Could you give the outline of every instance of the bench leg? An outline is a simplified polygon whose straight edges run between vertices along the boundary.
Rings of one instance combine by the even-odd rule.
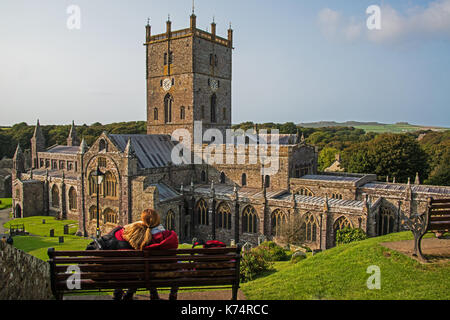
[[[426,262],[427,260],[423,255],[421,246],[421,242],[424,235],[425,234],[417,234],[419,235],[415,235],[415,242],[414,255],[416,256],[422,261]]]
[[[232,290],[232,300],[235,301],[237,300],[239,286],[237,285],[233,285]]]

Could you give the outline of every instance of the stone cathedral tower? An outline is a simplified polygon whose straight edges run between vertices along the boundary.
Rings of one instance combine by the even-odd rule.
[[[231,102],[232,60],[233,40],[233,32],[230,26],[227,39],[217,36],[215,23],[211,23],[211,33],[196,28],[196,16],[192,12],[189,28],[176,31],[172,31],[170,18],[168,19],[165,34],[151,35],[151,26],[147,23],[146,30],[147,106],[147,134],[171,134],[177,129],[187,129],[193,137],[194,121],[203,121],[203,130],[210,128],[217,128],[223,132],[231,126],[232,115]]]

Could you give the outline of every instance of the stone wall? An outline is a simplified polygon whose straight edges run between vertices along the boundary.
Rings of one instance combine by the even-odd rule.
[[[51,287],[50,280],[49,265],[45,262],[11,246],[0,241],[0,300],[45,300],[52,299]]]

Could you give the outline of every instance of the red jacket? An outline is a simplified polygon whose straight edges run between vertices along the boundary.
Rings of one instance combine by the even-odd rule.
[[[178,236],[174,231],[164,230],[161,227],[158,231],[158,227],[152,229],[152,239],[150,245],[146,246],[143,250],[153,250],[157,249],[162,250],[169,250],[178,248]],[[123,237],[123,233],[124,229],[120,228],[119,230],[115,232],[115,236],[118,241],[127,241]]]

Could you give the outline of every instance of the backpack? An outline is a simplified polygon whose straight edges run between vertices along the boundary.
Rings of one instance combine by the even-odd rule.
[[[192,248],[195,248],[196,246],[203,245],[203,248],[215,248],[226,247],[226,244],[220,241],[216,240],[210,240],[205,242],[204,240],[199,240],[193,244]]]
[[[129,243],[125,241],[120,241],[115,237],[115,233],[123,227],[116,227],[116,228],[106,235],[105,235],[98,239],[95,239],[87,246],[86,250],[131,250],[133,249]]]

